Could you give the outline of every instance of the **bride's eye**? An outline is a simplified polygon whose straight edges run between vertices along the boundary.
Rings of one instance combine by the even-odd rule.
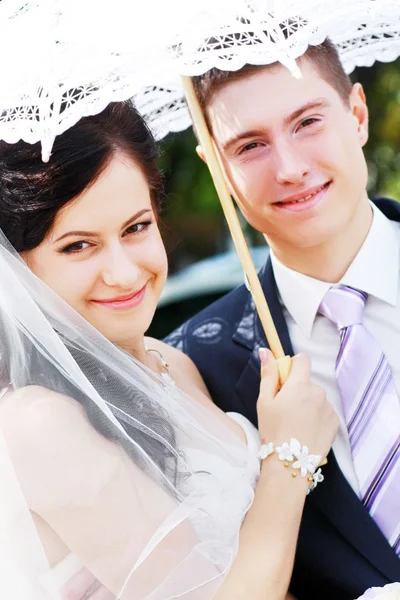
[[[142,222],[134,224],[129,227],[125,230],[124,235],[128,234],[137,234],[145,231],[150,227],[153,222],[154,221],[149,220],[149,221]]]
[[[87,249],[90,245],[88,242],[80,241],[79,241],[68,245],[61,249],[61,253],[68,254],[72,254],[81,252]]]

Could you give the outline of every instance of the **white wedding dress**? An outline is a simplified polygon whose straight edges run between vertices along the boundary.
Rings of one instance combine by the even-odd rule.
[[[242,428],[246,436],[248,451],[248,463],[244,466],[233,468],[217,456],[198,450],[188,450],[187,459],[192,471],[206,471],[215,475],[215,481],[219,482],[220,489],[209,495],[210,501],[206,509],[212,515],[211,522],[216,520],[220,526],[214,530],[221,534],[221,521],[225,521],[223,529],[227,538],[234,538],[243,523],[237,517],[246,513],[251,506],[254,496],[254,491],[260,471],[260,463],[257,457],[260,445],[258,431],[243,415],[231,412],[226,414]],[[84,567],[78,557],[71,553],[64,558],[51,571],[51,581],[42,580],[42,584],[49,589],[54,585],[59,589],[63,590],[62,599],[75,600],[111,600],[115,598],[88,572],[84,575]]]
[[[245,431],[247,438],[209,410],[111,342],[36,277],[0,233],[0,352],[1,358],[0,387],[9,389],[0,401],[0,553],[2,569],[0,596],[12,600],[134,600],[162,600],[180,598],[187,600],[212,600],[237,555],[240,528],[253,500],[260,467],[257,452],[260,445],[256,431],[248,421],[236,413],[230,415]]]

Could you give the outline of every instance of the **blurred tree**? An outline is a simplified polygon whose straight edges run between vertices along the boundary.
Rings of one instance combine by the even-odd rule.
[[[370,136],[365,151],[370,173],[369,186],[370,195],[385,195],[400,200],[400,58],[396,61],[389,64],[377,63],[371,68],[359,69],[356,73],[357,80],[362,83],[366,92],[370,115]]]
[[[208,169],[196,154],[196,140],[191,128],[183,133],[169,137],[162,145],[161,167],[165,173],[168,198],[163,220],[164,235],[170,259],[170,268],[172,272],[194,261],[212,255],[229,247],[229,236]],[[358,69],[352,76],[353,80],[362,83],[365,90],[370,111],[370,136],[365,152],[369,168],[369,192],[371,196],[384,195],[400,200],[400,59],[389,64],[375,63],[374,67]],[[246,225],[246,232],[253,243],[261,242],[261,238]]]
[[[211,255],[223,249],[226,236],[226,227],[216,192],[207,167],[196,154],[196,140],[191,128],[183,132],[170,137],[162,145],[161,167],[165,175],[166,183],[167,201],[163,217],[163,233],[169,257],[171,271],[179,269],[194,261]]]

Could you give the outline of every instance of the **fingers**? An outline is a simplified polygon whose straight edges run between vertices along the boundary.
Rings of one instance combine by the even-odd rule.
[[[309,381],[311,376],[311,362],[309,357],[305,354],[296,354],[292,359],[292,364],[290,372],[286,383],[293,382],[291,383]]]
[[[271,351],[265,348],[261,348],[259,352],[261,364],[261,374],[260,393],[265,401],[272,400],[277,394],[279,387],[279,371],[274,357]]]
[[[271,351],[265,348],[260,348],[259,352],[261,364],[261,376],[260,393],[265,401],[274,399],[278,392],[280,387],[279,382],[279,370],[275,359]],[[304,354],[298,354],[292,358],[292,363],[290,372],[287,380],[284,386],[290,383],[295,385],[297,383],[310,381],[311,371],[311,363],[309,357]]]

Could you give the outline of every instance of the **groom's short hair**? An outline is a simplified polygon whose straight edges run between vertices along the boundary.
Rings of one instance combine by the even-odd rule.
[[[346,105],[349,103],[349,96],[352,89],[352,82],[350,78],[343,68],[336,46],[327,38],[324,42],[319,45],[310,45],[304,54],[300,57],[300,61],[305,59],[311,62],[322,78],[335,89]],[[253,65],[247,64],[237,71],[222,71],[217,68],[213,68],[202,75],[192,77],[195,90],[201,106],[207,118],[207,108],[210,103],[217,92],[230,83],[248,78],[257,73],[280,64],[275,62],[267,65]]]

